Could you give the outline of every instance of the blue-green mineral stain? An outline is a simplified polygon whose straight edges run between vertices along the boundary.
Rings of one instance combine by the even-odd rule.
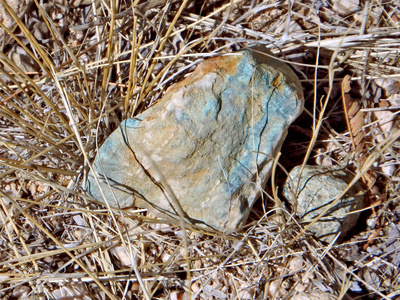
[[[223,231],[233,231],[244,223],[253,205],[270,174],[272,161],[281,146],[289,126],[303,110],[303,98],[301,86],[295,74],[287,65],[273,58],[261,47],[254,47],[232,55],[213,58],[203,62],[186,79],[170,88],[161,101],[135,118],[122,122],[119,129],[112,133],[100,149],[94,162],[95,169],[101,178],[108,177],[111,188],[104,180],[98,187],[91,173],[88,192],[96,199],[116,207],[138,206],[146,208],[162,216],[177,218],[177,211],[182,210],[188,223]],[[103,191],[106,199],[101,196],[100,187]]]

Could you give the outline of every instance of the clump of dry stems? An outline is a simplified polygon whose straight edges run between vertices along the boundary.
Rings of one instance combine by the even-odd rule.
[[[351,299],[358,297],[389,299],[399,297],[400,281],[398,268],[400,263],[399,146],[400,132],[397,119],[400,103],[399,55],[400,15],[398,1],[365,0],[344,11],[329,1],[263,1],[259,0],[165,1],[50,1],[46,3],[26,0],[28,9],[21,14],[15,13],[5,0],[0,1],[14,23],[8,27],[2,24],[0,62],[0,258],[0,298],[5,299],[125,299],[291,299],[303,295],[316,295],[322,299]],[[134,116],[157,102],[169,86],[180,80],[200,62],[208,57],[238,50],[253,44],[264,44],[296,71],[304,87],[307,110],[292,127],[280,163],[289,171],[294,162],[339,165],[350,169],[357,180],[371,174],[380,197],[372,197],[358,228],[340,244],[324,245],[312,237],[290,209],[277,205],[284,172],[278,166],[263,196],[254,208],[246,227],[231,235],[199,230],[181,231],[180,227],[162,223],[140,210],[109,210],[85,195],[84,186],[90,166],[98,148],[123,119]],[[345,126],[346,115],[341,100],[343,93],[351,95],[351,101],[357,101],[363,140],[362,149],[354,149],[354,125]],[[341,91],[341,83],[345,75],[351,75],[350,90]]]

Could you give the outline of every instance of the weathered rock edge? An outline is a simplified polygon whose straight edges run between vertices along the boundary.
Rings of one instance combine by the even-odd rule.
[[[110,206],[124,208],[135,206],[147,208],[161,216],[176,218],[181,209],[189,223],[226,232],[234,231],[246,221],[252,206],[270,175],[273,158],[279,150],[286,136],[288,127],[302,113],[304,102],[302,88],[296,75],[286,64],[264,54],[267,50],[259,46],[228,55],[212,58],[202,62],[190,76],[170,88],[161,101],[134,118],[123,121],[118,129],[105,141],[95,159],[94,167],[100,178],[107,177],[108,183],[101,179],[100,186]],[[91,173],[88,182],[88,192],[97,200],[105,202]]]

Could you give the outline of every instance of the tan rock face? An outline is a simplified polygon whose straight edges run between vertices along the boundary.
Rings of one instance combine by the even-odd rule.
[[[135,118],[125,120],[118,129],[108,138],[99,151],[94,164],[99,177],[109,179],[97,186],[92,174],[89,180],[89,191],[95,199],[117,207],[129,207],[134,205],[147,208],[160,215],[174,218],[181,211],[189,223],[224,231],[232,231],[245,222],[253,204],[270,174],[272,160],[284,140],[288,127],[303,110],[303,99],[301,87],[296,76],[287,65],[254,50],[245,50],[235,54],[209,59],[200,64],[194,72],[184,80],[170,88],[161,101]],[[101,187],[106,199],[100,193]]]

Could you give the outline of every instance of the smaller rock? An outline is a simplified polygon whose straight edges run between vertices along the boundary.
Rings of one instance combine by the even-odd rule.
[[[299,182],[301,166],[297,166],[289,173],[289,177],[284,185],[283,194],[293,206],[297,215],[305,222],[309,222],[316,217],[341,194],[348,184],[352,180],[352,176],[342,169],[331,167],[305,165]],[[328,243],[341,231],[339,240],[345,236],[356,224],[359,217],[359,213],[347,214],[352,211],[362,209],[364,206],[365,193],[361,184],[357,182],[336,205],[322,218],[310,228],[317,238]]]

